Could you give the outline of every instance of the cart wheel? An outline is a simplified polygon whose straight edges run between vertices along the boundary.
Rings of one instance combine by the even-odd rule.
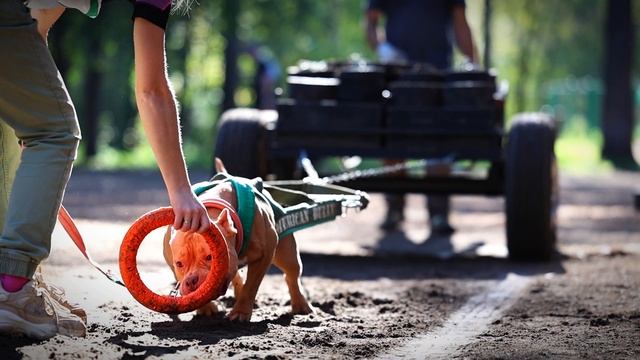
[[[517,114],[512,122],[507,145],[505,179],[507,244],[510,258],[516,260],[549,260],[555,248],[556,232],[557,186],[557,174],[554,150],[555,132],[554,123],[550,116],[540,113]]]
[[[273,126],[277,120],[277,113],[273,110],[262,110],[243,108],[229,110],[223,113],[219,122],[215,151],[215,156],[221,159],[229,172],[234,175],[248,178],[265,177],[268,173],[268,146],[267,130],[269,126]]]

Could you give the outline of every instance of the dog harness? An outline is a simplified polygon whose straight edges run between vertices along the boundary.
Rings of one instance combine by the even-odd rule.
[[[237,209],[235,209],[239,218],[239,224],[234,220],[235,225],[243,229],[243,236],[238,235],[241,245],[238,255],[242,256],[248,247],[255,214],[255,201],[261,201],[270,206],[274,214],[278,238],[282,238],[299,230],[332,220],[341,215],[343,207],[365,208],[368,203],[368,198],[365,193],[334,185],[311,184],[298,181],[271,181],[264,183],[261,178],[249,179],[218,173],[208,181],[201,182],[193,185],[192,188],[196,196],[224,182],[229,182],[233,187],[237,202]]]

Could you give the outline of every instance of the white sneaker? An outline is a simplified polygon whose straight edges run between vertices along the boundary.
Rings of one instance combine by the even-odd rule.
[[[38,339],[46,339],[59,334],[69,336],[75,336],[82,337],[86,336],[86,323],[79,317],[71,313],[69,309],[65,307],[55,300],[44,287],[37,287],[35,281],[29,281],[20,291],[13,293],[5,291],[0,285],[0,333],[17,335],[21,334]]]
[[[77,304],[71,303],[66,299],[64,290],[55,286],[55,285],[45,283],[43,279],[42,273],[40,267],[38,267],[34,275],[35,287],[42,289],[47,291],[51,298],[56,301],[61,305],[68,309],[71,313],[77,316],[84,321],[85,325],[87,322],[87,315],[84,309],[83,309]]]

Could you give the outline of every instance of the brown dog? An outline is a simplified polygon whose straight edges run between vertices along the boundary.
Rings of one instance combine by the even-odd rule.
[[[242,257],[238,258],[237,243],[237,230],[228,209],[207,208],[209,216],[220,230],[225,240],[229,255],[229,270],[226,284],[233,283],[235,302],[232,310],[227,316],[230,320],[250,321],[257,291],[268,269],[272,263],[282,271],[291,296],[291,310],[293,314],[307,314],[313,311],[302,292],[300,278],[302,271],[301,260],[295,239],[292,234],[278,240],[273,211],[269,205],[261,201],[255,201],[254,220],[248,246]],[[179,290],[182,295],[186,295],[198,288],[204,281],[209,271],[211,259],[210,250],[202,236],[193,232],[176,231],[169,227],[164,239],[164,256],[180,285]],[[203,201],[210,199],[221,199],[229,203],[235,210],[238,206],[233,186],[228,182],[224,182],[204,192],[198,197]],[[212,302],[197,310],[197,314],[209,316],[217,312],[217,308]],[[244,283],[237,269],[247,264],[247,275]],[[218,172],[227,173],[220,159],[216,158],[216,168]],[[216,297],[223,295],[227,287]]]

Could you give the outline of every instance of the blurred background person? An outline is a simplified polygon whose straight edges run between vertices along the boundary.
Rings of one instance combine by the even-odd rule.
[[[453,62],[453,46],[454,42],[468,63],[475,64],[478,59],[470,28],[465,15],[466,5],[464,0],[368,0],[366,12],[366,35],[368,44],[377,54],[381,62],[400,62],[425,63],[439,70],[451,69]],[[450,196],[433,195],[428,197],[427,202],[431,235],[449,235],[455,231],[449,222]],[[381,227],[386,230],[397,230],[404,218],[405,198],[403,194],[387,194],[385,197],[387,205],[387,213]],[[385,164],[391,164],[397,161],[386,159]],[[380,25],[382,17],[385,21],[384,29]]]

